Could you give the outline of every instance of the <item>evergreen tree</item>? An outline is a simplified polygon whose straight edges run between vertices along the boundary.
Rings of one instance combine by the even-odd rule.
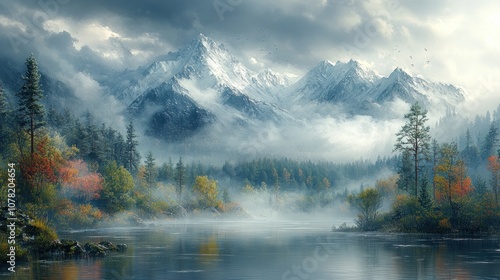
[[[422,179],[421,187],[420,196],[419,194],[418,200],[421,206],[425,209],[430,209],[432,205],[432,201],[429,195],[428,190],[428,182],[426,178],[424,177],[423,181]]]
[[[436,200],[435,196],[436,188],[436,184],[434,180],[434,178],[436,174],[436,168],[438,164],[439,160],[440,149],[440,145],[438,144],[437,140],[433,139],[431,148],[432,156],[431,161],[432,159],[432,175],[430,179],[432,182],[432,197],[434,202]]]
[[[173,163],[171,158],[170,157],[168,162],[164,162],[160,168],[159,169],[158,175],[158,179],[163,181],[166,182],[169,180],[173,180],[174,178],[174,174]]]
[[[495,146],[496,147],[498,143],[498,130],[493,123],[491,123],[488,134],[487,135],[482,146],[481,153],[481,160],[485,160],[491,156],[496,154]]]
[[[184,165],[182,161],[182,158],[179,158],[179,161],[176,166],[176,177],[177,187],[176,189],[178,197],[178,202],[180,203],[182,196],[182,192],[183,186],[185,183],[185,173],[186,171]]]
[[[146,157],[145,164],[145,179],[147,184],[149,197],[151,197],[151,193],[156,183],[157,177],[157,171],[155,162],[155,158],[153,156],[152,152],[149,152]]]
[[[413,189],[414,179],[413,172],[414,168],[413,167],[413,163],[411,159],[411,156],[409,151],[403,151],[401,162],[401,165],[398,172],[399,176],[397,181],[397,185],[399,189],[406,191],[404,192],[409,192]]]
[[[478,159],[479,151],[477,147],[474,144],[471,138],[470,131],[471,130],[467,129],[466,134],[466,146],[461,153],[464,160],[468,167],[476,167],[478,164]]]
[[[2,139],[2,141],[0,141],[0,155],[4,154],[5,149],[7,148],[8,144],[10,141],[8,140],[9,136],[9,132],[8,128],[9,128],[8,107],[2,85],[0,83],[0,139]]]
[[[418,197],[419,173],[421,166],[421,160],[423,156],[425,156],[429,148],[430,136],[429,132],[431,127],[424,125],[428,120],[427,115],[427,111],[421,107],[418,102],[411,106],[409,113],[403,117],[408,120],[397,134],[397,142],[394,150],[403,152],[405,151],[410,152],[414,163],[414,196]]]
[[[279,181],[279,176],[277,171],[275,167],[273,165],[271,171],[271,172],[274,183],[275,198],[276,206],[277,208],[278,204],[278,199],[280,186]]]
[[[3,121],[4,116],[7,112],[7,104],[4,90],[2,85],[0,82],[0,119],[1,117]]]
[[[126,143],[124,138],[122,134],[118,132],[116,134],[114,148],[114,158],[119,165],[126,166],[127,164],[127,160],[128,158],[126,152]]]
[[[105,145],[103,144],[102,135],[98,129],[93,115],[88,111],[85,116],[86,120],[86,125],[84,129],[86,137],[84,143],[83,141],[84,148],[83,150],[87,153],[83,155],[88,162],[99,165],[102,164],[104,155],[103,153],[103,149]]]
[[[45,112],[44,107],[41,103],[41,99],[43,98],[43,92],[40,86],[40,80],[41,76],[39,72],[37,62],[33,54],[32,53],[25,63],[27,69],[25,73],[22,77],[24,83],[21,89],[17,94],[19,104],[18,113],[18,118],[21,128],[26,129],[30,138],[30,151],[31,157],[33,157],[35,148],[34,145],[35,132],[44,125],[44,114]]]
[[[132,173],[136,172],[138,169],[139,164],[140,160],[140,155],[137,149],[139,142],[135,139],[138,137],[135,133],[135,129],[132,121],[130,121],[126,128],[127,129],[126,138],[125,150],[127,158],[126,163],[126,168]]]

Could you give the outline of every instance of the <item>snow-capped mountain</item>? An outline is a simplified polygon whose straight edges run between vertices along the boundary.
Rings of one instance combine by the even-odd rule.
[[[170,53],[147,67],[125,73],[118,80],[115,87],[109,88],[111,92],[128,107],[127,113],[140,121],[145,127],[148,134],[170,140],[176,140],[170,135],[186,136],[217,120],[221,122],[250,123],[258,121],[269,121],[278,122],[290,119],[285,111],[274,105],[279,99],[279,94],[290,85],[288,80],[283,76],[269,69],[258,72],[253,72],[242,64],[222,45],[201,34],[196,39],[184,48],[174,53]]]
[[[294,85],[293,94],[296,99],[314,100],[324,102],[345,102],[358,101],[365,98],[368,91],[380,77],[374,72],[364,67],[358,62],[351,60],[349,62],[343,63],[339,61],[335,63],[328,61],[322,61]]]
[[[125,103],[130,104],[148,89],[154,88],[174,77],[180,80],[185,79],[196,80],[198,88],[203,90],[210,89],[220,90],[225,87],[230,87],[246,93],[251,98],[267,99],[272,102],[274,93],[288,86],[289,82],[285,77],[269,69],[256,73],[247,68],[228,52],[224,45],[218,43],[202,34],[195,40],[177,52],[168,54],[144,69],[140,69],[127,73],[120,77],[121,81],[116,87],[111,88],[111,92],[115,92],[117,97]]]
[[[148,66],[124,73],[111,82],[108,91],[113,94],[127,106],[126,114],[142,124],[149,135],[168,140],[181,140],[215,123],[228,127],[235,125],[242,127],[258,127],[264,122],[271,122],[277,125],[299,121],[302,117],[297,115],[296,107],[303,107],[313,111],[317,104],[335,104],[334,110],[345,110],[351,115],[369,115],[380,117],[381,108],[386,108],[385,104],[399,100],[409,104],[419,101],[428,106],[452,106],[464,101],[464,91],[451,85],[430,82],[418,77],[412,76],[400,68],[395,69],[389,77],[383,77],[357,61],[339,62],[333,63],[327,60],[321,62],[293,85],[284,75],[267,68],[256,72],[249,69],[234,57],[224,45],[201,34],[185,47],[176,52],[169,53]]]
[[[378,103],[383,103],[392,101],[398,98],[408,103],[420,102],[427,106],[431,106],[434,104],[441,104],[455,106],[459,103],[463,102],[465,98],[465,94],[463,90],[459,88],[449,84],[438,83],[430,82],[418,77],[413,77],[400,68],[396,68],[389,76],[390,77],[380,79],[369,95],[374,97],[374,100]]]
[[[465,100],[465,92],[461,89],[452,85],[426,81],[422,78],[412,76],[400,68],[396,68],[388,77],[383,77],[364,67],[358,62],[351,60],[346,63],[338,62],[322,61],[293,86],[290,93],[294,102],[304,102],[313,101],[323,103],[325,102],[342,105],[354,114],[371,114],[370,110],[386,103],[398,100],[411,104],[418,101],[427,106],[455,106]]]
[[[208,111],[200,107],[192,98],[187,95],[187,91],[180,86],[176,79],[172,79],[167,83],[163,83],[153,89],[148,90],[134,101],[128,108],[128,112],[132,117],[141,119],[145,125],[145,132],[151,136],[171,141],[180,140],[193,135],[197,131],[205,127],[216,119],[214,115]]]

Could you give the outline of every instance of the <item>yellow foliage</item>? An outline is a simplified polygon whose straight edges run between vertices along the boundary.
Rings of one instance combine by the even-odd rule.
[[[217,181],[209,179],[207,176],[197,176],[193,188],[194,191],[198,197],[198,201],[202,206],[209,207],[214,207],[218,205],[218,201],[217,198],[218,194],[218,190]]]
[[[376,185],[375,183],[375,188],[380,191],[381,194],[385,197],[392,197],[396,194],[397,190],[397,182],[399,178],[399,175],[394,175],[385,179],[377,180]]]

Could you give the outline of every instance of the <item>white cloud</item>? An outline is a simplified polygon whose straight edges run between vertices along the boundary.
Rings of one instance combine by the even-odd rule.
[[[114,31],[108,26],[104,26],[97,22],[90,22],[86,23],[76,22],[60,18],[48,20],[44,23],[44,29],[53,33],[57,33],[65,31],[71,34],[76,40],[74,44],[76,49],[79,50],[84,46],[88,46],[93,49],[103,49],[103,43],[107,41],[111,38],[121,38],[120,34]]]

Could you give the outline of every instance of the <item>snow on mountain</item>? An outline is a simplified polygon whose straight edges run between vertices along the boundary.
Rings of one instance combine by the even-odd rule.
[[[413,77],[402,69],[397,67],[388,77],[382,77],[363,66],[358,62],[351,60],[346,63],[338,62],[334,64],[328,61],[323,61],[311,70],[292,87],[291,94],[293,102],[308,102],[313,101],[321,103],[329,103],[342,105],[352,114],[371,114],[383,104],[400,100],[409,104],[419,101],[426,106],[455,106],[465,100],[465,94],[463,90],[452,85],[431,82],[419,77]]]
[[[465,100],[465,92],[461,89],[452,85],[447,84],[430,82],[418,77],[414,77],[409,74],[400,68],[396,68],[387,78],[382,78],[374,87],[369,94],[378,103],[383,103],[393,101],[398,98],[410,104],[418,101],[427,106],[438,105],[456,106],[457,105]]]
[[[256,99],[262,100],[271,103],[280,103],[282,98],[283,93],[288,89],[291,84],[288,78],[281,74],[277,73],[270,69],[264,69],[255,74],[251,78],[251,83],[247,86],[245,90],[252,96]]]
[[[191,134],[215,120],[220,122],[231,123],[254,123],[258,121],[269,121],[278,122],[291,119],[286,112],[273,104],[278,100],[279,93],[289,86],[289,81],[281,75],[268,69],[256,73],[248,69],[229,53],[224,46],[201,34],[198,38],[186,47],[174,53],[170,53],[152,64],[147,68],[125,73],[122,79],[127,81],[110,91],[116,93],[119,99],[129,106],[127,112],[135,118],[139,118],[145,127],[148,134],[171,140],[170,135],[178,133],[182,124]],[[182,119],[174,117],[172,112],[176,112]],[[185,112],[191,112],[196,118],[192,118]],[[169,108],[169,114],[165,108]]]
[[[335,63],[328,61],[322,61],[317,66],[312,69],[301,79],[293,86],[293,90],[294,100],[302,99],[311,100],[333,102],[345,102],[362,99],[365,95],[367,91],[380,77],[374,72],[364,67],[358,62],[351,60],[345,63],[339,61]]]
[[[260,123],[269,121],[279,124],[302,120],[302,113],[312,114],[318,104],[335,104],[334,110],[343,110],[350,115],[370,115],[376,117],[383,117],[388,104],[401,101],[410,104],[420,100],[426,106],[452,106],[464,101],[464,91],[451,85],[431,82],[419,77],[414,77],[397,67],[388,77],[382,77],[359,62],[353,60],[333,63],[327,60],[321,62],[293,85],[283,74],[267,69],[254,72],[240,62],[221,44],[201,34],[185,47],[175,52],[169,53],[147,67],[124,73],[114,81],[110,82],[109,92],[118,97],[128,108],[127,112],[135,118],[141,118],[149,134],[166,139],[172,139],[170,135],[178,133],[185,136],[192,135],[198,130],[214,122],[225,125],[238,124],[251,125],[258,127]]]
[[[128,114],[139,121],[145,129],[145,134],[155,137],[170,141],[181,140],[191,136],[211,123],[215,121],[215,116],[210,112],[199,106],[191,97],[187,95],[187,91],[183,89],[176,79],[172,79],[167,83],[162,83],[157,87],[149,90],[134,101],[128,108]]]
[[[126,73],[111,91],[117,93],[117,97],[126,104],[130,104],[138,97],[149,89],[154,88],[172,78],[196,80],[198,88],[202,90],[211,89],[220,90],[227,86],[237,89],[255,99],[261,99],[274,102],[273,93],[289,85],[288,80],[283,76],[268,69],[258,73],[253,72],[238,61],[224,46],[205,36],[201,33],[198,38],[182,49],[174,53],[170,53],[153,63],[147,68]]]

